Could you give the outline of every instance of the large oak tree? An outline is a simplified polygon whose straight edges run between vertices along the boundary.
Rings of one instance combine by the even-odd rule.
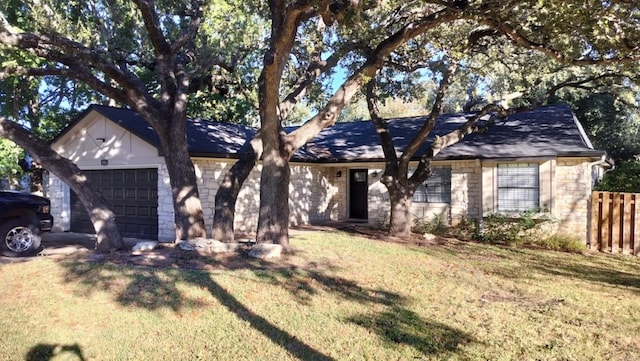
[[[477,44],[492,61],[501,61],[501,48],[506,45],[542,55],[559,63],[567,63],[578,66],[627,64],[638,60],[638,6],[622,2],[493,1],[349,2],[269,1],[272,26],[259,84],[260,113],[262,125],[259,139],[253,141],[254,155],[240,160],[229,173],[217,197],[215,229],[221,237],[232,237],[235,196],[254,163],[262,155],[261,201],[257,241],[280,243],[287,247],[289,160],[293,153],[325,128],[335,123],[340,112],[379,70],[385,68],[411,69],[444,54],[450,61],[443,65],[446,70],[432,73],[442,78],[425,126],[399,160],[399,166],[384,175],[402,181],[407,180],[408,162],[425,139],[443,108],[442,104],[457,66],[466,50],[459,44],[468,40],[474,45],[483,38],[500,39]],[[281,125],[287,112],[281,112],[282,77],[290,62],[301,29],[311,22],[320,24],[317,28],[328,33],[321,39],[329,45],[312,53],[318,61],[324,54],[339,55],[342,67],[347,71],[346,79],[315,115],[294,131],[287,133]],[[421,163],[410,184],[401,185],[403,199],[410,197],[415,186],[429,175],[428,162]],[[476,128],[473,122],[450,138],[456,140]],[[443,29],[447,29],[463,38],[442,37]],[[403,226],[392,229],[402,235],[408,233],[404,216]],[[348,51],[333,51],[351,46]],[[485,112],[498,107],[484,107]]]
[[[248,49],[255,49],[255,37],[260,35],[251,14],[245,14],[239,3],[216,1],[207,2],[198,0],[174,2],[145,0],[70,3],[54,1],[14,1],[2,11],[12,13],[0,17],[0,45],[3,52],[3,66],[0,70],[0,76],[59,77],[85,84],[118,104],[125,105],[138,112],[153,127],[160,140],[160,151],[165,160],[172,190],[175,215],[176,239],[205,236],[206,232],[193,163],[188,152],[186,124],[189,99],[205,88],[209,94],[229,93],[230,84],[237,83],[238,78],[231,76]],[[8,51],[38,59],[34,64],[22,64],[4,56]],[[74,176],[68,167],[52,167],[60,178],[67,180]],[[17,137],[23,134],[14,132],[5,136]],[[29,146],[31,143],[14,139],[18,143]]]

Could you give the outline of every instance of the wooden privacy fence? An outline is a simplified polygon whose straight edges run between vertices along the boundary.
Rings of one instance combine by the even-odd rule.
[[[640,210],[640,194],[628,193],[606,192],[593,192],[592,195],[590,229],[590,249],[605,251],[607,252],[640,255]]]

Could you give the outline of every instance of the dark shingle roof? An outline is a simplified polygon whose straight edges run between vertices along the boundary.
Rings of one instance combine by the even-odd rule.
[[[534,110],[515,114],[491,127],[486,133],[469,135],[460,142],[442,151],[435,159],[495,159],[533,157],[578,156],[599,157],[605,153],[593,149],[568,105],[558,105],[538,108]],[[366,121],[347,123],[340,123],[325,129],[315,138],[296,153],[292,160],[304,162],[342,162],[379,161],[385,159],[373,123]],[[215,157],[236,157],[247,149],[245,142],[253,137],[257,130],[247,126],[196,119],[188,121],[187,128],[190,153],[194,156]],[[139,114],[131,110],[104,106],[92,105],[85,113],[95,110],[149,143],[159,148],[159,139],[153,130]],[[388,119],[389,129],[397,149],[400,153],[409,143],[424,121],[425,117]],[[419,156],[437,135],[443,135],[455,129],[465,122],[469,114],[440,115],[434,130],[418,153]],[[75,123],[67,128],[58,138],[71,129]]]
[[[570,156],[601,156],[605,152],[594,150],[568,105],[558,105],[538,108],[534,110],[515,114],[496,124],[483,134],[473,134],[466,137],[460,142],[443,150],[436,158],[441,160],[450,159],[476,159]],[[295,159],[302,161],[329,162],[379,161],[385,159],[373,124],[369,120],[351,123],[340,123],[324,130],[303,148],[303,152],[296,153]],[[389,119],[388,126],[398,153],[406,147],[425,121],[425,117]],[[434,139],[435,135],[441,136],[457,128],[465,122],[470,114],[450,114],[440,116],[434,129],[423,146],[417,153],[416,160]]]
[[[255,129],[247,126],[197,119],[189,119],[187,123],[188,144],[190,155],[195,156],[224,157],[231,157],[239,152],[244,144],[246,139],[251,139],[256,133]],[[96,105],[92,105],[88,110],[95,110],[111,120],[159,149],[160,142],[158,137],[152,127],[137,112],[127,109]]]

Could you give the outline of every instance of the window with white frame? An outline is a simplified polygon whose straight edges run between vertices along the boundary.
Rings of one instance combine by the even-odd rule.
[[[425,182],[418,187],[414,193],[413,198],[414,203],[451,203],[451,166],[438,166],[436,167],[432,167],[432,174]]]
[[[497,207],[498,211],[507,212],[514,212],[539,211],[539,196],[540,192],[539,177],[539,164],[535,163],[506,163],[498,165],[497,171],[498,201]]]

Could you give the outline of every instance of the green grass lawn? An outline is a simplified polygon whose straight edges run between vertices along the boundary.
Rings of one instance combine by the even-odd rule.
[[[578,254],[500,247],[451,241],[439,246],[415,247],[369,240],[329,230],[292,237],[293,254],[276,263],[249,261],[229,267],[222,261],[210,261],[218,269],[210,271],[170,268],[160,269],[81,261],[62,262],[44,258],[29,262],[0,265],[0,360],[503,360],[637,360],[640,350],[640,262],[636,257],[595,254]]]

